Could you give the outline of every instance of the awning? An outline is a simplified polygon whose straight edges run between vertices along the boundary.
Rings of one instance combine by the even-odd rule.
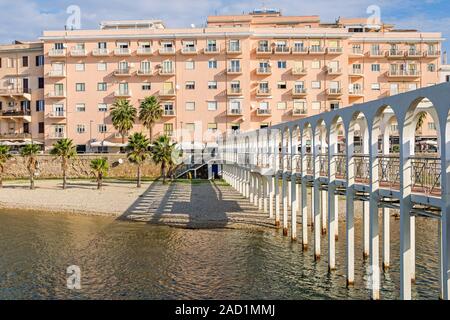
[[[38,145],[43,145],[43,143],[42,142],[32,141],[2,141],[1,143],[0,141],[0,145],[9,146],[24,146],[33,144]]]
[[[119,148],[121,147],[125,147],[129,144],[115,143],[107,141],[96,141],[98,142],[93,142],[91,145],[91,147],[115,147]]]

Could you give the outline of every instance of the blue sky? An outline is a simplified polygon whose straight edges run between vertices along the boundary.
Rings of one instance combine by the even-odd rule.
[[[9,43],[16,39],[27,40],[39,37],[43,30],[54,30],[63,29],[68,16],[66,9],[71,5],[78,5],[81,9],[81,21],[83,29],[97,29],[99,21],[115,19],[163,19],[168,27],[188,27],[192,24],[199,26],[204,25],[207,15],[240,13],[264,6],[278,8],[286,15],[320,15],[324,22],[333,21],[340,16],[351,17],[367,17],[366,9],[371,5],[378,5],[381,10],[381,19],[385,22],[394,24],[401,28],[412,28],[424,31],[441,31],[445,38],[450,38],[450,0],[296,0],[263,0],[258,1],[248,0],[137,0],[130,1],[116,0],[103,1],[95,0],[61,0],[57,1],[41,0],[0,0],[0,43]],[[450,41],[445,44],[446,50],[450,49]]]

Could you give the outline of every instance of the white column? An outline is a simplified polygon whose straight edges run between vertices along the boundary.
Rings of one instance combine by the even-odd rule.
[[[327,191],[323,190],[321,190],[321,220],[322,224],[321,229],[322,234],[325,235],[327,232],[327,213],[328,209],[327,204]]]
[[[353,285],[355,280],[355,271],[354,230],[354,186],[355,180],[354,175],[355,171],[354,158],[353,156],[354,152],[354,127],[350,127],[346,135],[346,154],[347,158],[346,163],[346,234],[346,260],[347,282],[347,286]]]
[[[258,203],[258,208],[261,212],[263,209],[264,189],[264,182],[262,177],[258,175],[257,177],[258,185],[258,200],[257,205]]]
[[[362,229],[363,235],[363,258],[365,259],[369,258],[369,250],[370,242],[369,238],[370,228],[369,224],[370,220],[370,206],[369,202],[363,200],[362,205],[362,209],[363,227],[363,231]]]
[[[335,210],[334,215],[335,221],[334,226],[335,224],[335,240],[338,241],[339,235],[339,195],[335,195]]]
[[[383,208],[383,270],[387,271],[389,269],[390,265],[390,209],[388,208]]]
[[[308,215],[307,196],[307,192],[308,188],[306,186],[306,177],[303,177],[301,185],[301,189],[302,199],[301,203],[302,207],[302,244],[303,250],[307,250],[308,248]]]
[[[268,176],[269,188],[269,218],[272,219],[274,218],[274,210],[275,192],[275,178],[274,176],[270,176],[269,178]]]
[[[262,177],[263,187],[263,211],[264,213],[268,213],[269,211],[268,207],[269,205],[269,201],[270,183],[270,177]]]
[[[291,203],[291,239],[294,241],[298,240],[297,239],[297,206],[298,208],[297,199],[297,190],[296,177],[295,173],[291,175]]]
[[[315,211],[314,207],[315,203],[314,198],[314,186],[312,186],[310,192],[310,200],[311,208],[310,212],[311,218],[311,227],[312,231],[314,231],[315,225]]]
[[[412,283],[415,283],[416,277],[416,265],[415,260],[416,256],[415,243],[415,227],[416,229],[415,222],[415,216],[411,216],[411,232],[410,230],[411,236],[411,279]]]
[[[286,174],[286,172],[283,172],[282,183],[282,188],[283,208],[283,235],[286,236],[288,235],[288,184]]]
[[[280,209],[281,205],[280,192],[279,178],[279,174],[277,173],[275,176],[274,191],[275,189],[275,223],[276,227],[280,227]]]
[[[313,145],[313,154],[314,168],[313,172],[314,180],[313,194],[314,204],[314,254],[315,260],[319,260],[321,253],[321,207],[320,203],[322,198],[320,188],[320,179],[319,181],[320,173],[320,169],[319,148],[318,144],[320,137],[320,132],[316,132],[320,129],[316,129],[313,133],[314,138],[312,139]]]
[[[253,186],[254,190],[254,194],[253,203],[255,207],[258,207],[260,195],[259,194],[260,189],[259,180],[256,173],[254,173],[253,176],[254,185]]]
[[[254,174],[253,174],[249,171],[249,199],[252,205],[253,203],[254,205],[255,194],[254,196],[255,189]]]

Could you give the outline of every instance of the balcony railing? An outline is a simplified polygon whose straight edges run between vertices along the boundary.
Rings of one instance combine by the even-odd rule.
[[[362,69],[354,68],[350,68],[349,71],[349,75],[352,76],[356,76],[358,77],[363,76],[363,72]]]
[[[390,189],[399,189],[400,181],[400,165],[399,156],[380,155],[379,158],[379,178],[380,186],[384,187],[388,187]]]
[[[328,47],[327,49],[327,53],[330,54],[339,54],[343,53],[343,48],[341,47]]]
[[[441,55],[441,51],[437,50],[427,50],[426,53],[427,57],[440,57]]]
[[[66,137],[66,133],[64,132],[53,132],[51,133],[50,133],[48,137],[50,138],[48,139],[64,139]]]
[[[405,56],[405,52],[403,50],[391,49],[387,51],[388,53],[388,57],[403,57]]]
[[[271,89],[267,88],[259,88],[257,91],[257,95],[260,96],[267,96],[271,95],[272,92]]]
[[[49,92],[48,95],[49,98],[65,98],[66,96],[66,91],[51,91],[53,92]]]
[[[137,50],[137,54],[140,55],[152,55],[153,53],[153,49],[150,47],[139,47]]]
[[[256,71],[257,74],[262,75],[268,75],[272,73],[272,71],[271,67],[258,67]]]
[[[352,96],[363,96],[364,94],[363,90],[361,89],[357,89],[351,88],[349,91],[349,95]]]
[[[57,110],[59,111],[54,111],[49,114],[49,117],[52,118],[65,118],[66,116],[66,112],[63,110]]]
[[[161,91],[160,89],[159,95],[162,96],[175,96],[176,94],[175,89],[162,89]]]
[[[411,49],[406,52],[406,53],[408,57],[415,57],[413,58],[421,57],[423,56],[423,52],[420,50]]]
[[[99,49],[94,49],[92,53],[94,57],[95,56],[109,56],[110,53],[108,49],[104,48],[97,48]]]
[[[72,49],[70,52],[71,56],[76,57],[86,57],[87,55],[87,50],[85,49]]]
[[[197,47],[183,47],[181,51],[181,53],[186,55],[193,54],[197,54],[198,52]]]
[[[0,133],[0,140],[18,140],[31,139],[32,137],[33,136],[29,133]]]
[[[306,75],[307,73],[307,69],[302,67],[294,67],[292,70],[292,74],[295,75]]]
[[[370,175],[370,159],[368,155],[354,155],[355,175],[355,181],[361,183],[365,183],[363,184],[369,183]]]
[[[7,117],[18,117],[31,116],[31,112],[30,111],[16,110],[3,110],[5,111],[0,111],[0,116]]]
[[[176,115],[176,113],[174,109],[170,110],[164,110],[163,115],[165,117],[172,117]]]
[[[130,90],[117,90],[114,92],[114,96],[117,97],[131,97],[132,95],[132,91]]]
[[[342,69],[340,68],[336,68],[328,67],[327,69],[327,73],[330,75],[341,75],[342,73]]]
[[[274,52],[277,54],[289,54],[291,51],[289,47],[285,46],[276,46]]]
[[[217,45],[210,45],[205,47],[204,52],[206,54],[215,54],[220,52],[220,47]]]
[[[312,54],[323,54],[325,53],[325,49],[326,48],[322,47],[313,46],[309,48],[309,53]]]
[[[159,49],[159,54],[164,55],[171,55],[176,53],[176,51],[175,47],[163,47]]]
[[[347,158],[346,160],[346,155],[339,154],[334,156],[335,160],[336,169],[335,173],[336,179],[345,180],[347,176],[346,166]]]
[[[0,89],[0,95],[13,95],[11,96],[18,95],[31,94],[31,89],[27,88],[9,88],[7,89]]]
[[[372,50],[369,52],[369,56],[372,57],[384,57],[385,55],[385,51],[381,50]]]
[[[356,56],[360,56],[364,55],[364,52],[362,48],[352,48],[352,50],[350,50],[350,55]]]
[[[294,46],[292,50],[292,53],[295,54],[307,54],[309,51],[307,47]]]
[[[242,49],[241,46],[228,46],[227,49],[227,53],[230,54],[238,54],[242,53]]]
[[[227,71],[228,74],[241,74],[242,72],[242,68],[240,67],[231,67],[233,68],[228,68]]]
[[[131,76],[131,69],[129,68],[120,68],[116,70],[115,69],[114,74],[116,76]]]
[[[258,108],[257,111],[257,115],[260,116],[267,116],[271,115],[271,110],[266,108]]]
[[[140,69],[137,71],[137,75],[140,76],[151,76],[153,73],[154,72],[150,69]]]
[[[388,73],[388,77],[419,77],[420,75],[420,71],[418,70],[390,70]]]
[[[66,49],[51,49],[48,54],[51,57],[65,57],[66,55]]]
[[[127,56],[131,55],[131,49],[129,48],[117,48],[114,50],[114,54],[117,56]]]
[[[227,94],[230,95],[241,95],[242,93],[242,88],[238,87],[230,87],[229,89],[228,87]]]
[[[174,75],[175,73],[175,69],[173,68],[162,68],[159,70],[159,74],[162,75]]]
[[[292,90],[292,95],[297,96],[303,96],[307,94],[307,89],[303,87],[294,87]]]
[[[272,54],[273,51],[271,47],[267,46],[259,46],[258,48],[257,46],[256,53],[259,54]]]
[[[327,91],[327,95],[334,96],[338,95],[342,95],[342,88],[328,88]]]
[[[412,177],[413,191],[418,192],[425,193],[426,195],[437,194],[441,194],[441,162],[440,158],[429,156],[416,156],[411,158],[412,170]]]
[[[242,115],[243,113],[241,108],[229,108],[228,113],[230,115]]]
[[[47,75],[47,76],[52,78],[65,77],[66,75],[65,71],[63,70],[51,70]]]
[[[293,108],[292,112],[293,116],[302,116],[307,115],[307,109],[305,108]]]
[[[312,154],[307,154],[305,155],[306,165],[306,174],[311,175],[313,174],[314,168],[313,158]]]

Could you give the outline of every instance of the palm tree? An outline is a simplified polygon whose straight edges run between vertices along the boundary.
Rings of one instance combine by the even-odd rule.
[[[29,173],[30,183],[30,188],[31,190],[35,189],[34,178],[35,173],[37,169],[38,162],[37,160],[37,156],[41,149],[38,145],[34,144],[30,144],[28,145],[27,145],[21,149],[21,156],[25,158],[26,160],[27,168]]]
[[[112,105],[111,112],[112,122],[115,129],[118,130],[122,137],[122,143],[125,144],[125,137],[133,127],[136,119],[137,112],[136,108],[133,107],[128,100],[124,99],[119,99]]]
[[[0,145],[0,188],[4,187],[3,186],[3,180],[4,166],[7,161],[12,158],[12,155],[10,153],[10,147],[8,146]]]
[[[106,176],[109,169],[109,164],[106,158],[98,158],[92,160],[90,166],[92,170],[92,172],[95,176],[97,181],[97,188],[99,191],[102,187],[103,179],[104,176]]]
[[[141,188],[141,169],[142,165],[150,156],[149,147],[150,149],[150,141],[141,133],[136,133],[129,137],[129,141],[128,150],[129,150],[128,157],[129,161],[137,165],[137,188]]]
[[[170,169],[174,165],[175,161],[174,156],[176,152],[176,143],[172,143],[170,139],[167,135],[159,137],[154,143],[152,149],[152,157],[154,162],[161,165],[161,175],[163,179],[163,183],[166,184],[166,172],[168,168]]]
[[[63,189],[66,189],[67,183],[67,172],[69,160],[77,156],[76,147],[73,143],[73,140],[65,138],[58,141],[53,145],[53,149],[50,152],[50,154],[61,159],[61,165],[63,176]]]
[[[139,115],[139,119],[145,127],[149,129],[149,134],[150,142],[153,141],[153,128],[156,122],[161,119],[163,114],[163,110],[158,100],[155,96],[145,97],[145,100],[141,102]]]
[[[417,118],[416,131],[419,131],[422,127],[427,116],[427,113],[425,112],[421,112],[416,116]]]

